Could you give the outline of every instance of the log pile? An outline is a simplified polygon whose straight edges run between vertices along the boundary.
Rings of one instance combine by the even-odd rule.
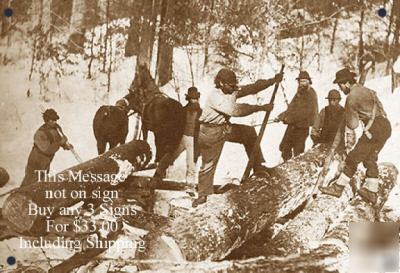
[[[276,167],[270,178],[250,178],[245,184],[222,195],[214,195],[204,204],[184,215],[171,221],[168,225],[161,227],[157,234],[149,234],[146,258],[195,261],[210,260],[220,260],[227,256],[233,249],[237,248],[254,235],[267,226],[273,225],[277,219],[290,213],[308,199],[311,194],[317,178],[319,170],[327,153],[327,147],[318,146],[303,154]]]
[[[321,240],[332,223],[336,222],[340,212],[344,210],[348,204],[349,200],[355,197],[349,184],[346,188],[341,198],[337,198],[327,195],[319,194],[317,198],[282,229],[272,240],[268,250],[264,255],[288,255],[295,252],[304,251],[308,251],[316,241]],[[389,191],[393,188],[397,175],[397,170],[395,166],[389,163],[379,163],[380,178],[383,183],[381,191],[386,190],[380,193],[381,201],[376,207],[376,213],[379,213],[381,205],[385,203]],[[353,178],[352,184],[360,186],[365,177],[364,172],[358,171]]]
[[[156,272],[244,272],[264,272],[268,273],[281,272],[348,272],[349,236],[349,224],[352,222],[374,222],[379,212],[386,200],[397,179],[398,172],[395,166],[388,163],[379,166],[382,183],[378,191],[379,199],[378,204],[374,207],[367,204],[357,196],[350,201],[342,213],[337,213],[338,219],[329,228],[326,233],[313,248],[309,248],[307,252],[296,253],[279,257],[275,256],[268,258],[262,257],[245,260],[241,260],[217,262],[183,262],[179,263],[175,262],[167,261],[163,264],[160,261],[151,263],[152,268],[160,271]],[[301,237],[293,232],[294,236]],[[143,272],[155,272],[149,270]],[[300,228],[297,233],[301,232]]]
[[[298,211],[311,196],[320,171],[328,150],[326,146],[320,145],[274,168],[270,177],[252,177],[239,187],[234,188],[225,193],[210,196],[208,202],[174,219],[146,212],[139,212],[135,217],[122,217],[121,220],[133,226],[149,231],[145,238],[146,242],[146,252],[139,257],[146,260],[134,262],[142,269],[165,269],[180,272],[194,271],[199,272],[326,272],[339,264],[332,261],[345,255],[348,238],[348,219],[374,219],[381,206],[374,209],[364,204],[358,197],[352,198],[349,188],[340,200],[321,194],[308,205],[275,236],[271,242],[270,249],[265,254],[281,254],[287,257],[262,258],[238,261],[211,262],[203,263],[199,261],[216,261],[221,260],[262,230],[272,226],[281,219]],[[3,208],[3,216],[17,233],[36,236],[43,234],[43,217],[28,216],[26,210],[27,203],[34,203],[40,206],[64,206],[73,205],[77,200],[64,199],[55,201],[44,197],[43,192],[48,189],[55,190],[65,188],[68,192],[82,187],[86,190],[118,188],[128,197],[138,191],[143,190],[150,193],[145,199],[153,199],[152,191],[156,188],[171,190],[186,190],[189,186],[170,181],[165,184],[152,184],[148,177],[131,177],[126,178],[121,187],[107,183],[93,186],[89,184],[64,182],[35,184],[19,189],[8,197]],[[121,171],[121,162],[129,163],[136,171],[144,168],[151,156],[149,147],[141,142],[132,142],[113,149],[100,157],[73,167],[62,172],[76,171],[115,174]],[[380,164],[381,184],[379,205],[384,203],[397,178],[397,170],[392,164]],[[62,272],[67,268],[71,270],[103,252],[104,248],[88,253],[80,253],[59,264],[55,272]],[[362,174],[358,172],[355,178],[359,183],[362,179]],[[83,260],[79,263],[74,263],[75,259]],[[326,243],[314,245],[321,240]],[[331,244],[332,240],[341,244]],[[346,209],[344,214],[337,213]],[[118,233],[109,235],[117,237]]]

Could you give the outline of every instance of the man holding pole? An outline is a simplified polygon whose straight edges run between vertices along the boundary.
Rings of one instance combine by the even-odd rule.
[[[51,162],[55,154],[59,149],[61,147],[66,150],[72,150],[73,146],[68,141],[66,136],[59,132],[60,126],[56,123],[59,118],[57,112],[53,109],[48,109],[43,112],[43,119],[45,123],[37,130],[34,136],[34,143],[28,159],[27,165],[25,169],[25,176],[21,184],[21,187],[37,181],[38,179],[38,171],[49,171]]]
[[[255,94],[274,84],[282,81],[283,73],[276,74],[275,77],[267,80],[259,80],[252,84],[239,87],[237,85],[238,82],[235,73],[231,70],[224,68],[217,73],[214,81],[216,88],[208,98],[204,107],[200,120],[199,147],[199,152],[202,157],[202,163],[199,174],[198,197],[193,203],[193,207],[206,202],[208,195],[213,194],[213,181],[216,168],[225,141],[233,142],[243,144],[249,158],[250,158],[257,139],[257,134],[254,128],[250,126],[237,124],[231,124],[229,121],[230,117],[239,117],[246,116],[259,111],[272,111],[273,104],[254,105],[235,102],[238,98]],[[254,172],[266,171],[268,169],[262,165],[264,159],[259,145],[254,151],[254,159],[252,167]]]

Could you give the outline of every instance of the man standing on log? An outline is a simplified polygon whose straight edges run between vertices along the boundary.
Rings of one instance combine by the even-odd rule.
[[[60,126],[56,123],[59,118],[57,112],[53,109],[47,109],[43,114],[43,119],[45,123],[37,130],[34,136],[34,144],[29,156],[27,165],[25,169],[25,176],[21,184],[22,187],[38,181],[38,171],[48,172],[50,168],[50,164],[55,154],[61,146],[66,150],[72,149],[73,147],[68,141],[65,135],[61,136],[58,130],[61,130]]]
[[[345,68],[337,72],[334,83],[337,83],[342,91],[347,97],[345,105],[345,130],[346,150],[350,151],[346,159],[344,169],[337,180],[331,186],[325,187],[319,187],[322,192],[336,197],[340,197],[344,188],[348,183],[356,171],[358,164],[362,162],[367,169],[365,182],[362,188],[358,189],[358,193],[364,201],[373,205],[377,203],[377,195],[379,183],[377,162],[379,153],[391,134],[391,125],[388,119],[381,103],[376,94],[376,92],[361,85],[356,83],[356,74]],[[362,135],[353,149],[356,140],[356,136],[354,130],[358,127],[360,119],[364,126]]]
[[[204,107],[200,120],[199,147],[199,153],[202,158],[202,163],[199,173],[198,198],[192,203],[193,207],[206,202],[208,195],[213,194],[213,181],[216,168],[225,141],[233,142],[243,144],[249,159],[257,139],[257,134],[254,128],[250,126],[237,124],[231,124],[229,121],[230,117],[243,117],[259,111],[271,111],[274,106],[270,104],[258,105],[253,105],[236,102],[237,98],[255,94],[278,82],[282,82],[283,73],[276,74],[274,78],[257,80],[255,83],[239,87],[235,73],[231,70],[224,68],[217,73],[214,81],[216,88],[208,98]],[[255,155],[255,159],[252,167],[254,172],[265,172],[269,169],[261,164],[265,161],[259,146],[254,150]]]
[[[318,101],[316,93],[311,86],[312,82],[310,77],[307,71],[300,71],[298,78],[298,88],[297,92],[289,105],[287,110],[278,116],[278,120],[288,125],[280,145],[279,148],[282,153],[283,160],[285,161],[304,152],[305,146],[305,142],[309,134],[309,128],[313,125],[318,114]]]
[[[329,91],[327,99],[328,99],[329,105],[322,109],[317,118],[311,130],[311,138],[315,144],[322,143],[332,144],[344,116],[344,108],[339,103],[341,99],[340,91],[333,89]],[[340,145],[343,151],[344,147],[344,133]]]

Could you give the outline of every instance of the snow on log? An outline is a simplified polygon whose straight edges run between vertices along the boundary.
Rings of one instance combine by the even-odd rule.
[[[311,194],[328,149],[323,146],[318,146],[274,168],[272,175],[268,178],[250,178],[240,187],[223,194],[210,196],[206,203],[175,219],[160,229],[159,233],[155,234],[149,233],[146,258],[195,261],[208,260],[221,260],[234,249],[239,247],[247,240],[267,226],[274,224],[277,219],[290,213],[305,201]]]
[[[134,171],[142,170],[147,164],[151,158],[151,151],[149,146],[146,142],[135,140],[123,145],[118,146],[95,158],[67,169],[50,178],[49,181],[54,181],[55,177],[59,181],[63,178],[63,182],[35,182],[24,187],[19,188],[8,196],[3,205],[2,212],[4,219],[8,220],[11,228],[16,231],[21,233],[26,232],[30,234],[43,234],[44,222],[45,217],[30,214],[28,209],[29,205],[41,207],[68,207],[82,200],[89,200],[93,191],[98,190],[101,192],[109,188],[112,188],[125,181],[128,176]],[[87,193],[86,199],[85,196],[74,198],[70,198],[70,192],[82,190]],[[58,191],[62,193],[65,198],[51,198],[45,196]],[[101,182],[94,182],[93,178],[97,181],[98,176]],[[109,178],[115,178],[109,181]]]
[[[337,221],[338,213],[344,210],[353,194],[350,185],[345,189],[341,198],[332,197],[328,195],[320,194],[301,212],[282,229],[272,240],[266,255],[287,255],[294,252],[309,250],[316,241],[322,239],[328,228],[333,222]],[[381,182],[386,180],[385,184],[394,183],[396,174],[396,168],[390,164],[386,163],[379,164],[380,176]],[[351,182],[355,185],[360,185],[365,176],[363,172],[358,171]]]
[[[377,213],[386,201],[389,194],[397,179],[398,172],[395,166],[389,163],[385,163],[379,165],[381,182],[378,194],[379,196],[377,206],[373,207],[367,204],[357,196],[351,200],[344,210],[338,214],[338,218],[328,229],[325,236],[314,247],[307,252],[297,253],[280,257],[276,256],[267,258],[261,257],[244,260],[240,260],[216,262],[180,262],[180,263],[169,261],[154,263],[148,263],[147,266],[160,271],[156,272],[216,272],[220,273],[225,272],[262,272],[266,273],[285,272],[316,272],[348,272],[349,236],[349,224],[352,222],[374,222],[377,218]],[[150,270],[142,272],[155,272]]]

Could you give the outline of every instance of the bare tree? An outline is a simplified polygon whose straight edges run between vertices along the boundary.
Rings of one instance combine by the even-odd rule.
[[[154,41],[155,23],[155,16],[154,12],[156,11],[156,0],[143,0],[142,10],[140,40],[139,53],[137,59],[137,65],[144,65],[150,68],[150,66],[152,55],[152,50]]]
[[[157,78],[157,83],[161,86],[169,82],[172,78],[172,72],[173,50],[174,46],[172,36],[171,38],[168,29],[173,23],[174,11],[175,0],[161,0],[161,16],[159,36],[158,45],[156,74]]]

